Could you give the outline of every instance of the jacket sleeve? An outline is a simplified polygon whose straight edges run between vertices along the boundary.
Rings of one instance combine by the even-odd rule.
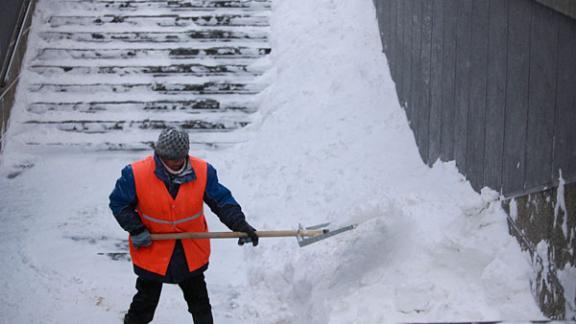
[[[117,181],[114,189],[109,197],[110,202],[109,205],[115,218],[123,229],[132,235],[136,235],[142,232],[146,229],[136,211],[137,201],[136,191],[133,171],[130,165],[128,165],[121,171],[121,176]]]
[[[206,189],[204,196],[204,201],[215,214],[219,217],[220,221],[233,231],[241,231],[246,225],[245,216],[241,209],[241,207],[233,197],[230,191],[226,187],[219,183],[216,169],[212,165],[208,164]]]

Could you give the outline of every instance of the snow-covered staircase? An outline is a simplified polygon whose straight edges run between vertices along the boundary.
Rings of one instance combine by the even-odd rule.
[[[131,150],[148,149],[158,135],[160,129],[170,126],[182,127],[191,133],[191,141],[196,145],[223,146],[243,140],[235,131],[251,124],[251,114],[258,109],[257,95],[267,86],[258,79],[268,67],[262,61],[271,51],[268,41],[268,31],[271,0],[41,0],[36,24],[30,43],[31,56],[27,63],[27,75],[19,92],[20,108],[26,111],[14,122],[21,123],[10,140],[17,141],[31,147],[74,147],[110,150]]]

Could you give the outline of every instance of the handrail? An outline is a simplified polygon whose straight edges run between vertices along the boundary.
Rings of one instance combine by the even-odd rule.
[[[0,89],[3,89],[6,85],[10,70],[14,61],[15,53],[19,47],[20,42],[24,31],[24,26],[28,20],[30,12],[31,5],[33,0],[26,0],[22,5],[20,10],[17,24],[12,36],[9,49],[3,63],[0,75]]]

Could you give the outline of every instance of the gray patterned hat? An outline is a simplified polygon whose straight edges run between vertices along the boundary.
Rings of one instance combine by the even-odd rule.
[[[170,127],[163,130],[160,134],[155,146],[155,152],[159,157],[170,160],[179,160],[184,159],[188,156],[189,148],[189,137],[187,132]]]

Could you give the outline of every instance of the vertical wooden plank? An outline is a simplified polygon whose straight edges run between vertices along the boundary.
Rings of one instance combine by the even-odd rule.
[[[396,44],[394,41],[396,37],[396,7],[395,9],[396,1],[394,0],[385,0],[388,4],[388,20],[389,18],[388,27],[388,47],[386,50],[386,55],[390,68],[390,73],[395,83],[397,83],[398,64],[396,56]]]
[[[472,40],[470,58],[470,96],[467,125],[466,164],[466,174],[474,189],[478,191],[484,186],[483,180],[484,168],[484,152],[486,109],[487,81],[487,67],[489,44],[489,23],[490,19],[489,14],[489,0],[475,0],[472,6],[472,21],[471,38]]]
[[[562,177],[568,181],[576,181],[576,58],[576,23],[572,19],[565,17],[560,17],[558,20],[559,27],[558,50],[558,63],[559,67],[558,71],[557,88],[556,119],[557,123],[555,132],[554,153],[554,163],[555,179],[559,178],[559,170],[562,170]]]
[[[400,78],[402,74],[398,72],[401,68],[398,55],[400,46],[398,42],[398,30],[397,32],[398,25],[397,21],[398,15],[398,0],[390,0],[390,15],[391,19],[390,26],[390,55],[394,62],[394,68],[392,76],[396,85],[396,91],[398,91],[398,86],[400,83]]]
[[[456,33],[457,42],[456,63],[455,93],[454,158],[461,173],[466,174],[466,156],[467,134],[467,128],[470,93],[470,81],[471,77],[470,73],[471,39],[472,0],[462,0],[458,2],[458,11]]]
[[[432,14],[431,57],[430,111],[429,122],[429,141],[428,160],[430,165],[434,163],[440,156],[441,135],[442,121],[442,85],[443,81],[442,70],[443,42],[443,28],[444,12],[442,4],[442,0],[434,0],[432,3]]]
[[[412,65],[412,35],[411,12],[413,0],[402,0],[403,24],[403,43],[402,74],[402,92],[401,105],[405,108],[408,119],[409,119],[407,108],[407,104],[408,98],[410,94],[411,83]]]
[[[375,8],[378,26],[379,28],[380,39],[383,47],[384,47],[385,36],[383,30],[384,30],[383,26],[382,11],[382,3],[384,3],[380,0],[373,0],[373,3]]]
[[[553,154],[555,108],[556,100],[556,87],[558,47],[558,14],[551,9],[535,4],[531,30],[529,97],[526,154],[526,190],[540,188],[551,183],[553,176],[552,158]]]
[[[441,143],[441,157],[443,161],[449,161],[454,159],[454,123],[455,101],[455,84],[456,62],[456,33],[458,9],[457,4],[458,0],[445,0],[443,3],[444,12],[443,33],[443,45],[442,68],[443,83],[441,88],[442,90],[442,120]]]
[[[383,24],[383,20],[381,16],[382,12],[382,1],[380,0],[373,0],[373,4],[375,8],[375,10],[378,26],[381,44],[382,44],[382,48],[385,48],[385,38]]]
[[[416,140],[418,137],[418,132],[416,119],[420,103],[419,101],[421,92],[421,78],[422,64],[421,60],[422,18],[422,2],[419,0],[413,0],[411,10],[411,18],[412,42],[410,55],[411,57],[411,84],[408,99],[408,105],[407,109],[410,125]]]
[[[391,0],[380,0],[385,2],[384,11],[385,9],[385,15],[387,19],[386,24],[385,23],[387,37],[388,47],[392,46],[393,30],[393,24],[392,5],[393,1]]]
[[[382,2],[381,9],[380,17],[385,20],[382,25],[386,41],[384,48],[384,49],[387,53],[390,45],[390,20],[391,22],[390,7],[391,1],[389,0],[376,0]]]
[[[432,1],[427,0],[422,2],[421,13],[421,48],[420,55],[421,69],[419,81],[416,119],[417,137],[417,141],[420,154],[423,161],[428,164],[429,130],[430,106],[430,97],[431,63],[432,29]]]
[[[396,46],[395,53],[396,63],[397,69],[395,82],[396,84],[396,90],[399,102],[402,103],[403,99],[403,95],[402,91],[403,87],[403,73],[404,67],[403,63],[404,55],[403,32],[404,32],[403,25],[403,12],[404,0],[395,0],[396,6],[396,37],[395,42]]]
[[[390,40],[390,32],[389,23],[391,19],[389,14],[391,13],[389,9],[390,5],[390,0],[375,0],[376,3],[378,3],[377,12],[377,18],[379,22],[380,34],[382,39],[383,47],[384,52],[387,53],[389,48]]]
[[[529,68],[530,56],[530,31],[532,15],[533,2],[524,0],[509,0],[508,56],[506,112],[505,117],[505,132],[503,178],[503,191],[506,196],[523,191],[525,176],[525,149],[527,118],[528,96],[529,89],[528,84],[530,72]]]
[[[507,41],[508,19],[508,1],[496,0],[490,0],[489,50],[488,65],[487,99],[486,112],[486,122],[484,168],[484,183],[493,189],[500,191],[502,187],[502,170],[504,143],[504,129],[506,97],[507,63],[508,42]]]
[[[388,20],[386,24],[387,29],[386,31],[388,43],[388,46],[391,47],[392,45],[392,41],[394,38],[394,28],[396,27],[394,19],[394,15],[396,11],[392,11],[392,6],[395,2],[392,0],[383,0],[386,4],[386,16]],[[393,54],[392,53],[391,48],[388,49],[389,55]]]

